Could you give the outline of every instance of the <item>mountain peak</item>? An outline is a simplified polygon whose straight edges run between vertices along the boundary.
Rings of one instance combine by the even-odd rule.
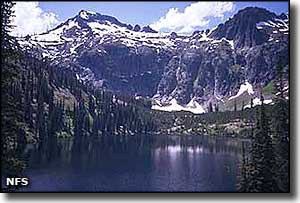
[[[246,7],[238,12],[234,17],[238,18],[239,17],[249,17],[254,21],[260,21],[270,19],[276,17],[276,14],[264,8],[256,7]]]
[[[57,64],[69,67],[76,72],[78,78],[84,83],[94,85],[95,88],[102,88],[111,91],[120,92],[131,95],[141,95],[147,97],[153,97],[158,104],[157,108],[161,110],[189,110],[195,112],[200,112],[209,108],[210,104],[215,105],[225,105],[224,108],[233,108],[233,102],[244,96],[255,98],[257,87],[263,87],[273,80],[278,57],[282,58],[284,68],[288,62],[288,58],[284,57],[288,51],[289,23],[286,15],[280,16],[261,8],[245,8],[224,23],[211,31],[195,31],[191,36],[184,36],[178,35],[174,32],[169,34],[165,33],[153,34],[148,32],[154,32],[151,27],[138,25],[132,26],[120,22],[114,17],[82,10],[76,16],[69,19],[54,30],[47,33],[33,36],[28,39],[22,39],[22,46],[31,48],[36,55],[49,58]],[[248,81],[241,85],[240,81]],[[230,102],[225,104],[231,98]]]
[[[83,19],[87,19],[85,20],[89,19],[90,16],[97,15],[97,13],[90,11],[82,10],[78,13],[78,17],[79,16]]]
[[[112,16],[107,15],[103,15],[99,13],[93,12],[91,11],[81,10],[75,18],[78,23],[79,21],[79,24],[86,24],[86,22],[92,22],[105,23],[109,22],[118,26],[123,27],[124,27],[130,30],[137,31],[152,33],[156,33],[158,32],[152,29],[148,26],[145,26],[141,29],[139,25],[136,25],[134,28],[132,25],[120,22],[118,19]],[[87,27],[83,25],[82,27]]]
[[[92,22],[105,23],[109,22],[112,24],[114,24],[120,27],[124,27],[128,29],[129,30],[144,32],[152,33],[156,33],[158,32],[152,29],[148,26],[144,26],[142,29],[139,25],[137,25],[134,27],[130,24],[123,23],[121,22],[116,18],[112,16],[106,15],[102,15],[102,14],[91,11],[81,10],[75,18],[78,23],[81,24],[86,24],[86,22]],[[86,27],[87,26],[83,25],[82,27]]]
[[[149,26],[145,26],[142,28],[142,32],[153,33],[158,33],[158,32],[154,30],[148,25]]]
[[[217,39],[226,38],[230,40],[234,40],[236,47],[250,47],[264,43],[268,40],[267,34],[261,31],[256,28],[256,24],[260,22],[266,22],[274,19],[275,18],[280,18],[276,14],[271,12],[266,9],[257,7],[246,7],[240,11],[231,18],[224,23],[219,25],[212,33],[210,36]]]
[[[264,8],[258,7],[246,7],[238,11],[238,13],[242,13],[249,12],[253,13],[254,12],[260,12],[273,13]]]

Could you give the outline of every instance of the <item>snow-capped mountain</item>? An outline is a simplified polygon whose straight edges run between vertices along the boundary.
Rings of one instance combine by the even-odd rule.
[[[112,17],[82,10],[74,17],[61,24],[48,32],[19,39],[20,44],[37,55],[47,58],[54,64],[68,67],[75,71],[79,79],[98,88],[107,89],[124,94],[137,95],[153,98],[154,104],[153,108],[161,110],[173,110],[179,109],[199,113],[207,111],[209,104],[221,105],[227,101],[236,99],[242,95],[247,94],[253,97],[257,97],[257,88],[266,86],[274,77],[275,69],[279,59],[288,68],[289,18],[285,14],[277,15],[264,9],[250,7],[242,10],[224,23],[211,30],[195,31],[191,36],[181,36],[174,33],[158,33],[148,26],[142,27],[123,23]]]

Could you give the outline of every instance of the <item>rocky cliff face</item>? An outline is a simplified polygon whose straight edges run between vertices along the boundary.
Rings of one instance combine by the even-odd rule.
[[[264,9],[258,8],[245,8],[213,30],[196,31],[190,36],[179,36],[175,33],[167,34],[159,34],[148,26],[142,28],[138,25],[133,26],[119,22],[116,18],[86,11],[81,11],[78,15],[46,33],[27,37],[19,40],[22,46],[32,48],[36,54],[49,58],[54,64],[67,66],[75,71],[80,79],[96,87],[131,95],[139,95],[152,98],[160,106],[168,105],[172,100],[181,105],[185,105],[192,101],[203,106],[207,110],[210,103],[218,104],[238,93],[241,86],[246,80],[255,90],[260,86],[266,86],[274,77],[275,68],[280,58],[284,64],[288,66],[288,51],[289,21],[288,16],[283,14],[279,16]]]
[[[251,7],[241,10],[230,19],[223,24],[220,24],[217,29],[212,32],[211,37],[215,38],[220,39],[224,37],[230,40],[234,40],[236,48],[247,47],[251,47],[262,44],[267,41],[269,37],[267,33],[261,31],[261,30],[257,29],[256,24],[260,22],[267,22],[268,20],[272,20],[276,18],[275,14],[270,12],[265,9]]]

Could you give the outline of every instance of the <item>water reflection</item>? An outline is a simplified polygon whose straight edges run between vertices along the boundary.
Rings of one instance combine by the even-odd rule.
[[[241,140],[226,138],[218,138],[203,136],[165,136],[142,135],[133,137],[117,136],[106,136],[94,138],[90,138],[78,137],[74,139],[66,140],[48,140],[41,144],[37,145],[28,145],[24,152],[24,156],[28,158],[30,167],[26,172],[32,183],[29,188],[24,188],[24,190],[40,191],[55,191],[59,190],[70,191],[234,191],[238,172],[238,164],[241,158]],[[40,184],[41,180],[44,184]]]

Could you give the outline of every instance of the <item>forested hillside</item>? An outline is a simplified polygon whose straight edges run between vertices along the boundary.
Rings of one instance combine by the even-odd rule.
[[[36,143],[46,139],[50,139],[58,137],[89,136],[97,136],[105,134],[112,134],[133,135],[140,132],[151,131],[155,130],[155,124],[149,114],[145,109],[150,109],[149,103],[124,96],[117,96],[110,92],[105,92],[101,90],[94,90],[93,87],[89,87],[78,80],[72,71],[61,66],[51,66],[48,61],[38,59],[31,55],[21,50],[14,38],[7,34],[2,40],[2,53],[1,88],[1,104],[2,108],[1,121],[1,131],[3,144],[2,148],[4,164],[2,166],[5,171],[14,172],[10,169],[19,169],[23,167],[23,163],[18,160],[18,151],[21,151],[26,143]],[[4,34],[9,31],[4,30]]]

